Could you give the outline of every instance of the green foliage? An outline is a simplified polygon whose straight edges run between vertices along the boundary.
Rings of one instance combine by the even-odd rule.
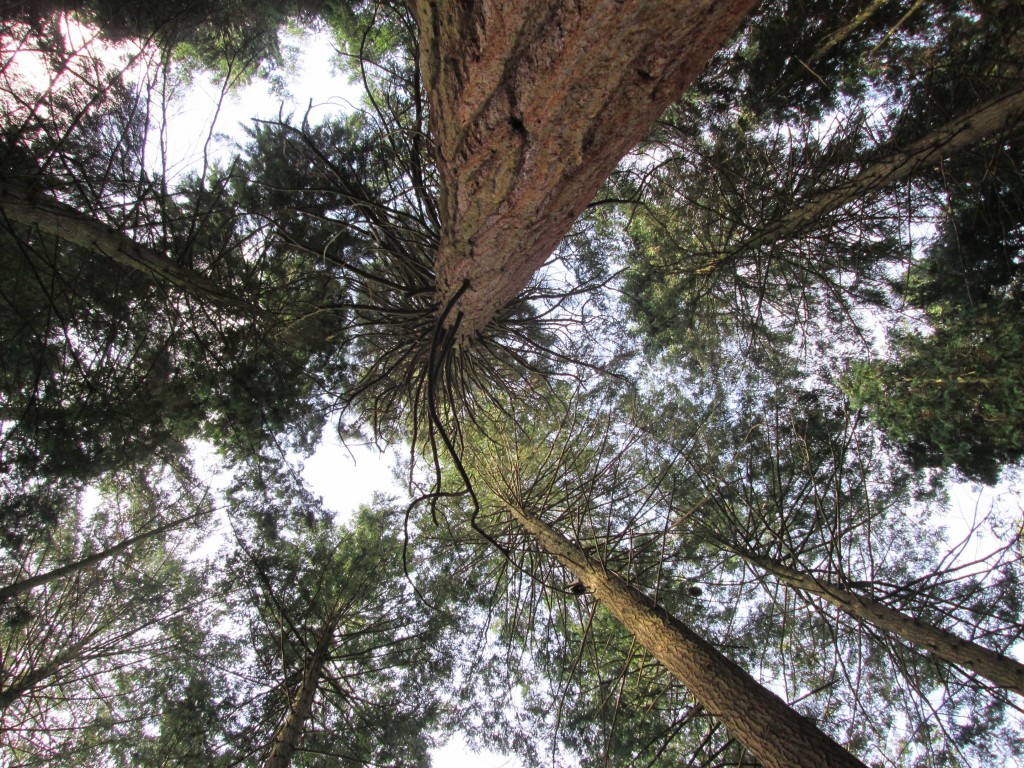
[[[159,697],[145,685],[154,669],[187,664],[220,613],[206,592],[209,585],[201,568],[187,562],[179,550],[187,534],[148,539],[120,553],[4,601],[0,608],[0,732],[5,754],[16,766],[95,765],[98,758],[138,738],[138,710]],[[172,479],[153,472],[110,483],[101,504],[95,510],[83,505],[65,509],[53,536],[41,537],[2,559],[4,581],[24,578],[88,556],[124,536],[124,531],[140,532],[160,523],[160,515],[194,511],[198,500]]]
[[[1021,388],[1020,373],[1024,364],[1024,330],[1020,327],[1018,311],[1009,316],[962,310],[928,336],[912,334],[895,339],[897,361],[853,364],[845,387],[854,406],[864,406],[891,439],[902,445],[911,461],[922,467],[956,467],[966,478],[994,485],[1002,467],[1019,462],[1024,453],[1024,392]]]
[[[798,214],[900,148],[1020,82],[1021,12],[1014,2],[811,1],[762,4],[746,28],[620,170],[563,243],[557,266],[464,348],[438,332],[433,263],[444,232],[413,18],[397,3],[62,5],[115,39],[152,34],[161,47],[239,83],[278,58],[277,29],[287,18],[329,25],[348,70],[367,90],[359,110],[314,124],[305,115],[256,124],[237,156],[172,184],[151,171],[145,156],[154,95],[95,59],[77,60],[56,28],[53,3],[24,3],[5,15],[4,46],[43,49],[54,85],[41,90],[5,67],[0,162],[4,178],[167,259],[177,283],[115,261],[46,227],[2,216],[0,295],[0,587],[83,559],[185,507],[207,508],[182,459],[193,437],[208,438],[235,472],[223,515],[230,537],[210,564],[182,556],[174,533],[8,600],[0,608],[0,738],[20,765],[225,766],[262,764],[305,676],[316,679],[316,696],[302,726],[294,765],[425,765],[438,733],[456,731],[517,753],[531,765],[750,765],[749,755],[587,594],[573,594],[571,576],[517,526],[507,510],[518,504],[555,525],[605,567],[645,591],[862,757],[892,765],[948,766],[1019,761],[1023,749],[1006,699],[918,651],[786,587],[746,559],[768,556],[1004,650],[1019,642],[1023,596],[1013,541],[965,574],[932,519],[946,473],[916,474],[916,467],[951,467],[989,483],[1023,454],[1020,126],[890,185],[867,188],[819,216]],[[403,511],[383,499],[341,524],[282,457],[311,452],[330,418],[342,433],[411,443],[420,502]],[[909,303],[930,328],[894,334],[888,359],[848,364]],[[103,491],[109,506],[91,509],[92,487]]]
[[[927,329],[892,334],[893,359],[852,363],[845,387],[856,406],[866,406],[871,417],[922,467],[956,467],[965,477],[994,485],[1003,466],[1015,464],[1024,456],[1024,401],[1019,374],[1024,364],[1024,328],[1020,320],[1024,304],[1024,243],[1020,237],[1024,223],[1024,191],[1015,160],[1020,148],[1020,138],[1007,137],[1000,147],[980,147],[951,165],[955,180],[944,183],[947,206],[938,234],[923,259],[913,264],[903,291],[909,304],[922,312]]]
[[[398,515],[381,500],[374,508],[360,508],[351,523],[341,527],[289,473],[285,466],[250,466],[232,493],[237,546],[228,561],[224,580],[243,643],[253,658],[237,660],[252,684],[236,717],[244,726],[231,737],[232,750],[247,764],[260,764],[277,727],[289,714],[289,701],[280,690],[296,691],[315,648],[326,632],[333,637],[328,655],[317,675],[318,692],[312,713],[302,727],[297,765],[360,765],[366,762],[426,766],[426,753],[440,710],[440,689],[434,682],[450,673],[452,659],[442,637],[451,630],[451,615],[432,615],[408,588],[403,561]],[[269,690],[262,681],[276,681]]]
[[[698,567],[715,576],[700,579],[707,601],[717,598],[736,606],[728,624],[745,668],[778,681],[789,699],[842,742],[869,760],[893,759],[899,764],[955,765],[982,761],[995,738],[1007,755],[1018,755],[1022,744],[1005,729],[1012,720],[1009,710],[995,704],[978,732],[961,731],[958,712],[985,697],[969,680],[904,644],[864,627],[830,605],[821,605],[773,580],[746,558],[755,555],[772,558],[823,580],[863,592],[905,612],[984,642],[1002,653],[1018,637],[1019,563],[1014,554],[997,550],[988,560],[954,578],[943,561],[949,545],[929,518],[941,510],[944,498],[882,446],[867,422],[848,409],[840,395],[770,383],[761,374],[737,383],[735,399],[701,418],[695,432],[676,439],[682,458],[662,483],[671,487],[670,507],[677,512],[672,531],[680,540],[667,542],[660,558],[663,569]],[[931,702],[927,713],[905,705],[921,694]],[[1000,596],[984,607],[974,598],[990,589]],[[663,419],[654,419],[655,430],[673,429]],[[901,743],[899,756],[882,745]],[[725,589],[708,588],[717,581],[728,583]],[[905,722],[889,717],[898,708]],[[694,429],[691,421],[674,427]],[[664,413],[655,400],[653,414]]]
[[[671,152],[645,183],[645,202],[633,213],[626,231],[630,239],[624,292],[628,308],[648,351],[664,352],[706,369],[715,367],[723,351],[737,344],[748,358],[771,357],[792,344],[805,344],[835,328],[858,330],[857,309],[885,304],[888,266],[905,251],[883,206],[889,201],[858,201],[857,220],[836,213],[766,238],[778,221],[819,189],[840,184],[850,173],[850,161],[858,151],[861,124],[855,116],[848,121],[835,120],[826,139],[815,136],[819,128],[809,123],[758,131],[734,125],[706,135],[688,136],[682,129],[664,128],[652,151],[668,147]]]
[[[79,21],[97,28],[105,38],[114,41],[129,39],[153,40],[187,67],[205,69],[235,85],[245,83],[264,65],[281,64],[281,52],[278,39],[279,29],[292,19],[313,22],[326,7],[319,0],[287,2],[244,2],[237,0],[214,3],[196,3],[185,0],[135,0],[131,2],[117,2],[113,0],[75,0],[71,2],[53,2],[49,0],[36,0],[4,11],[5,20],[24,22],[38,27],[55,22],[59,14],[69,14]]]

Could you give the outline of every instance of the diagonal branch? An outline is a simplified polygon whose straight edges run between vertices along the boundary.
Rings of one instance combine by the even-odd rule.
[[[915,647],[926,650],[951,664],[962,666],[1003,688],[1024,695],[1024,665],[1010,657],[960,637],[942,628],[907,615],[871,598],[797,570],[773,559],[738,550],[733,550],[747,561],[771,574],[790,587],[818,596],[852,617],[891,633]]]
[[[174,519],[165,524],[123,540],[117,544],[73,562],[15,582],[0,588],[0,604],[12,598],[30,591],[38,587],[88,568],[108,558],[117,556],[133,546],[162,534],[207,514],[206,509],[197,513]]]
[[[120,230],[80,211],[70,205],[16,183],[3,180],[0,184],[0,208],[9,220],[31,227],[36,227],[41,232],[61,239],[145,274],[156,282],[169,284],[201,300],[222,308],[250,315],[265,316],[266,311],[242,299],[201,274],[180,265],[164,254],[137,242]]]
[[[510,514],[544,549],[575,575],[645,648],[685,685],[702,706],[721,720],[733,736],[745,746],[768,768],[817,768],[824,766],[864,768],[863,764],[698,634],[673,616],[652,599],[589,557],[585,551],[547,523],[519,507],[509,504]]]
[[[995,98],[934,130],[903,148],[886,154],[849,180],[812,198],[753,235],[743,240],[718,259],[713,266],[718,267],[733,261],[744,253],[797,234],[811,226],[822,217],[869,194],[875,193],[894,183],[935,165],[945,158],[1005,129],[1024,116],[1024,90],[1018,90]]]

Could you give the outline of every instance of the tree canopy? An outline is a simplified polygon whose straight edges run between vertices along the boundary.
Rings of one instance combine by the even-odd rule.
[[[408,2],[385,0],[210,5],[82,2],[5,3],[0,18],[0,468],[0,764],[251,766],[430,765],[431,749],[453,734],[537,766],[1024,766],[1020,466],[1023,453],[1024,10],[1007,0],[872,0],[749,2]],[[208,77],[225,98],[257,81],[285,90],[294,71],[285,33],[327,36],[362,101],[342,108],[260,116],[233,145],[197,163],[175,175],[162,155],[174,93]],[[301,470],[325,439],[391,447],[406,495],[332,510]],[[1002,498],[961,528],[948,526],[968,481],[995,487]]]

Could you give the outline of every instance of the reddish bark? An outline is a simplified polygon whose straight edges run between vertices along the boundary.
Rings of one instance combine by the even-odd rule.
[[[643,137],[654,120],[691,84],[714,52],[739,25],[754,4],[752,0],[582,0],[570,3],[564,0],[414,0],[413,7],[419,28],[421,65],[429,97],[437,163],[441,178],[441,246],[436,260],[437,302],[449,326],[458,321],[460,340],[472,339],[528,283],[625,153]]]

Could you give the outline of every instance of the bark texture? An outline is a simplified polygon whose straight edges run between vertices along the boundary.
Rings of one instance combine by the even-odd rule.
[[[285,768],[289,766],[294,755],[298,748],[298,744],[310,716],[324,668],[333,644],[335,626],[331,623],[323,631],[305,669],[298,689],[290,704],[289,712],[279,727],[269,754],[264,764],[264,768]]]
[[[525,287],[625,153],[640,140],[663,111],[695,79],[713,53],[739,25],[755,3],[751,0],[494,0],[415,0],[412,5],[419,29],[420,63],[428,93],[436,158],[441,180],[441,242],[436,264],[438,310],[449,327],[458,322],[458,339],[471,339]]]
[[[256,316],[263,316],[262,310],[244,301],[197,272],[181,266],[167,256],[132,239],[120,230],[90,216],[65,203],[17,184],[0,181],[0,209],[9,220],[29,226],[112,260],[127,267],[144,273],[155,281],[172,285],[216,306]]]
[[[587,554],[552,527],[521,509],[510,507],[511,513],[539,544],[577,577],[594,595],[693,695],[707,711],[717,716],[730,732],[767,768],[865,767],[861,762],[706,641],[644,594],[588,558]]]
[[[930,652],[947,662],[964,667],[1005,689],[1024,696],[1024,665],[1014,659],[979,645],[933,625],[916,619],[870,598],[813,577],[772,559],[745,553],[738,553],[749,562],[770,573],[788,585],[818,596],[855,618],[889,632],[916,647]]]

